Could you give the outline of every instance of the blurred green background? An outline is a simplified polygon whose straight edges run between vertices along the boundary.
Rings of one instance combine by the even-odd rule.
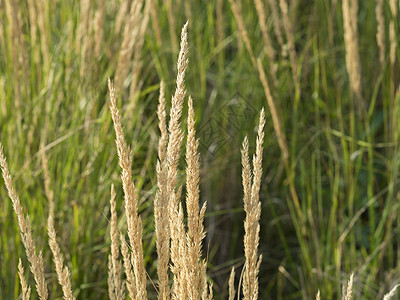
[[[62,296],[47,243],[46,225],[48,206],[44,185],[42,153],[47,154],[55,208],[55,224],[65,262],[71,268],[73,291],[78,299],[107,299],[107,259],[109,252],[109,201],[111,183],[116,185],[120,231],[126,229],[122,201],[123,197],[111,118],[108,107],[107,77],[115,79],[126,139],[132,147],[134,177],[138,193],[144,229],[144,251],[148,275],[156,283],[156,253],[152,202],[155,195],[158,130],[156,112],[160,80],[166,81],[166,99],[170,100],[175,88],[176,69],[181,27],[189,19],[189,65],[186,77],[187,91],[194,99],[201,154],[201,201],[207,201],[206,226],[207,235],[203,253],[208,259],[208,274],[218,300],[227,298],[227,283],[231,266],[236,266],[238,284],[244,260],[243,247],[243,220],[240,149],[243,138],[249,136],[251,151],[255,148],[255,132],[260,109],[265,106],[267,118],[262,185],[260,196],[262,206],[260,251],[263,255],[259,278],[261,299],[313,299],[319,288],[323,299],[337,299],[350,273],[355,272],[354,298],[378,299],[400,280],[399,187],[399,156],[400,118],[397,1],[394,8],[385,0],[382,7],[384,50],[382,60],[377,42],[377,0],[359,1],[357,17],[362,107],[351,91],[346,67],[342,1],[328,0],[262,0],[265,20],[260,19],[254,0],[232,0],[244,25],[242,29],[229,1],[148,1],[46,1],[0,0],[0,139],[6,153],[16,189],[31,221],[38,249],[43,249],[51,300]],[[11,202],[4,187],[0,189],[0,299],[17,299],[20,291],[17,273],[18,258],[22,257],[26,271],[28,266]],[[259,73],[253,59],[261,59],[286,139],[289,157],[284,163]],[[149,280],[149,298],[156,299],[156,292]],[[270,43],[264,43],[263,26],[270,35]],[[131,7],[138,4],[143,7],[133,16]],[[282,2],[288,2],[287,16],[282,9]],[[268,56],[268,46],[274,50],[273,59]],[[394,60],[390,59],[390,47],[394,47]],[[29,284],[34,289],[33,277],[29,276]],[[243,42],[245,29],[249,44]],[[182,159],[182,181],[185,166]],[[296,53],[294,61],[289,52]]]

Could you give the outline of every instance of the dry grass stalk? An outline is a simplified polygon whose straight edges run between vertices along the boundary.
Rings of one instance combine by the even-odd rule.
[[[375,8],[377,24],[377,32],[376,36],[378,48],[379,48],[379,60],[381,65],[383,66],[385,58],[385,22],[383,12],[383,0],[377,0],[376,3],[376,8]]]
[[[140,55],[143,47],[145,34],[147,29],[150,17],[151,6],[152,0],[148,0],[145,5],[141,20],[139,32],[137,38],[134,49],[133,57],[133,61],[132,78],[130,88],[129,99],[135,99],[136,94],[139,89],[143,83],[139,81],[140,75],[142,68],[143,63]]]
[[[111,214],[110,227],[111,249],[111,254],[109,258],[110,263],[108,276],[109,282],[109,291],[110,299],[115,299],[117,300],[125,298],[124,291],[124,283],[121,278],[122,274],[122,264],[118,261],[119,252],[118,241],[117,218],[116,208],[115,193],[114,185],[111,186],[110,208]]]
[[[167,176],[167,187],[169,218],[169,224],[171,240],[170,253],[172,263],[171,268],[174,278],[172,288],[172,299],[187,299],[187,288],[189,283],[188,258],[185,231],[183,220],[183,212],[182,207],[179,201],[181,193],[181,187],[176,192],[177,182],[178,166],[180,154],[180,150],[183,139],[183,133],[180,127],[180,119],[182,112],[183,103],[186,92],[184,84],[184,78],[188,62],[188,37],[187,33],[188,21],[182,29],[180,50],[178,58],[177,69],[178,68],[175,93],[172,99],[172,104],[170,112],[169,131],[170,135],[168,141],[166,158],[168,171]]]
[[[229,289],[229,300],[234,300],[235,294],[235,289],[234,285],[235,273],[234,267],[232,267],[232,268],[229,279],[229,285],[228,283]]]
[[[249,53],[251,61],[254,67],[256,67],[257,66],[255,56],[251,47],[251,46],[247,31],[245,28],[244,22],[238,4],[234,1],[236,0],[229,0],[229,1],[231,5],[234,16],[238,25],[239,31],[239,33]]]
[[[294,33],[292,23],[289,16],[289,10],[288,5],[286,0],[279,0],[280,7],[282,12],[283,22],[283,28],[284,28],[288,43],[289,57],[292,70],[292,74],[294,82],[296,86],[296,92],[300,92],[300,85],[299,78],[297,70],[297,62],[298,62],[296,50],[295,51]]]
[[[159,140],[158,149],[157,176],[157,184],[158,188],[156,194],[154,202],[155,228],[156,236],[156,244],[158,257],[157,268],[159,283],[159,288],[158,299],[163,300],[168,300],[170,297],[170,293],[168,285],[168,274],[169,252],[169,216],[168,211],[167,180],[168,173],[166,157],[166,152],[168,140],[168,136],[166,119],[165,98],[165,85],[162,80],[160,87],[159,103],[157,113],[159,121],[159,126],[161,135]]]
[[[36,283],[36,287],[40,300],[46,300],[48,297],[48,291],[45,280],[43,259],[41,251],[36,255],[36,246],[33,240],[31,227],[28,216],[25,218],[20,200],[13,186],[11,176],[9,172],[8,165],[4,154],[2,145],[0,143],[0,164],[2,171],[3,178],[10,198],[11,198],[13,204],[13,208],[17,216],[18,222],[20,229],[21,239],[25,248],[28,260],[30,264],[30,269],[34,277]]]
[[[100,56],[103,43],[104,23],[106,15],[106,7],[104,1],[97,1],[98,5],[95,13],[94,28],[94,36],[95,34],[94,42],[95,40],[94,53],[95,57],[97,58]]]
[[[132,270],[131,260],[131,256],[129,252],[128,246],[123,235],[121,233],[120,237],[121,247],[121,251],[123,258],[123,263],[125,271],[126,277],[126,284],[130,299],[137,299],[136,294],[137,296],[137,293],[135,285],[135,276]]]
[[[396,294],[397,290],[400,285],[400,284],[395,285],[392,289],[391,289],[389,293],[385,294],[383,300],[389,300]]]
[[[264,49],[267,56],[271,62],[274,60],[275,54],[275,50],[272,46],[272,42],[268,32],[267,25],[267,21],[265,13],[265,8],[263,2],[260,0],[254,0],[255,4],[257,13],[258,14],[259,22],[265,45]]]
[[[265,9],[264,5],[261,0],[255,0],[255,4],[259,20],[259,22],[264,42],[264,50],[268,58],[270,67],[270,74],[272,78],[274,85],[276,84],[276,68],[274,68],[273,64],[275,60],[275,49],[273,48],[271,39],[269,33],[268,34],[267,23],[265,13]]]
[[[283,34],[282,34],[280,18],[278,7],[276,3],[276,0],[268,0],[271,10],[272,14],[274,27],[274,31],[278,41],[279,45],[283,51],[284,48],[284,45]]]
[[[119,7],[116,19],[115,26],[115,32],[117,36],[118,36],[122,29],[124,23],[127,18],[127,15],[130,8],[130,2],[132,1],[127,0],[123,0],[119,6]]]
[[[63,294],[63,298],[66,300],[71,300],[75,299],[72,292],[72,287],[71,283],[70,272],[67,266],[64,266],[64,260],[60,248],[56,239],[56,232],[54,226],[53,216],[49,215],[47,227],[48,229],[49,241],[49,245],[53,255],[53,259],[56,267],[56,271],[59,282],[62,288]]]
[[[24,275],[24,269],[22,265],[21,259],[19,258],[18,268],[18,272],[20,280],[22,291],[22,292],[21,296],[22,300],[29,300],[30,298],[31,289],[28,285]]]
[[[48,200],[49,206],[49,214],[53,219],[54,217],[54,193],[52,189],[51,188],[51,183],[50,174],[48,166],[48,160],[45,149],[44,144],[44,140],[40,148],[44,149],[41,153],[42,168],[43,170],[44,179],[45,193]]]
[[[261,184],[262,168],[262,160],[264,136],[264,132],[265,118],[264,109],[262,109],[260,115],[260,119],[256,144],[256,153],[253,157],[253,169],[251,170],[248,151],[249,151],[249,146],[247,136],[244,140],[242,150],[242,175],[244,194],[244,209],[246,213],[246,216],[244,224],[245,230],[244,242],[245,260],[244,272],[242,285],[244,298],[242,299],[258,299],[258,277],[259,267],[261,263],[262,255],[258,256],[259,234],[260,228],[259,221],[261,214],[261,203],[259,200],[259,193]]]
[[[358,6],[357,1],[343,0],[342,8],[343,10],[344,35],[346,54],[346,63],[347,71],[349,75],[350,87],[352,92],[355,96],[359,107],[362,105],[361,82],[361,69],[359,56],[358,41],[357,18],[358,10]]]
[[[173,11],[173,7],[172,2],[171,0],[166,0],[165,2],[167,13],[167,17],[169,26],[168,27],[170,32],[171,44],[173,51],[174,49],[174,54],[177,50],[178,39],[175,30],[176,27],[175,20],[176,17]]]
[[[152,25],[155,35],[158,46],[161,46],[162,44],[162,40],[160,27],[157,13],[158,7],[157,9],[156,1],[154,0],[155,1],[151,1],[151,9],[150,9]]]
[[[48,25],[47,14],[49,13],[48,9],[49,8],[44,6],[49,4],[45,1],[36,1],[37,7],[37,14],[38,26],[40,34],[40,42],[43,59],[43,68],[46,74],[48,72],[50,68],[50,62],[49,43],[48,30],[49,26]]]
[[[108,84],[110,96],[110,107],[116,135],[116,145],[118,153],[119,161],[122,170],[121,177],[124,193],[125,207],[125,211],[127,219],[128,231],[128,235],[132,249],[132,255],[131,259],[135,278],[136,295],[138,299],[147,299],[146,282],[146,274],[144,266],[142,239],[142,224],[140,216],[138,216],[138,202],[135,193],[135,187],[132,178],[132,173],[131,169],[132,163],[130,154],[130,150],[125,141],[120,116],[116,104],[116,99],[114,86],[109,79]]]
[[[351,300],[352,298],[353,283],[354,279],[354,275],[353,272],[350,276],[350,278],[346,286],[342,287],[344,288],[344,292],[342,298],[344,300]]]
[[[37,47],[38,42],[37,33],[37,26],[38,20],[37,22],[38,14],[36,8],[36,4],[35,6],[36,1],[32,0],[27,0],[28,4],[30,31],[31,50],[33,53],[34,61],[36,65],[39,65],[40,61],[40,54]]]
[[[192,98],[189,96],[188,125],[188,130],[186,150],[186,160],[187,164],[186,173],[186,188],[187,192],[186,199],[186,207],[188,216],[187,220],[188,228],[187,234],[188,240],[188,252],[190,263],[190,269],[189,280],[191,283],[189,287],[189,299],[199,299],[202,293],[203,287],[201,279],[206,276],[206,271],[205,264],[201,262],[202,242],[205,236],[204,228],[203,224],[206,207],[206,203],[204,203],[201,209],[199,207],[199,192],[200,166],[198,149],[199,143],[195,136],[195,125],[193,103]]]
[[[396,56],[396,40],[395,23],[394,21],[397,17],[398,8],[397,10],[398,1],[392,0],[390,0],[389,5],[390,3],[390,7],[392,14],[392,18],[390,22],[389,29],[390,50],[390,63],[393,70]]]

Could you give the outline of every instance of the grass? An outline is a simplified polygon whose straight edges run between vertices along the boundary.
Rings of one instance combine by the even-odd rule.
[[[398,254],[399,112],[398,42],[397,3],[367,0],[355,7],[354,1],[255,1],[241,0],[206,2],[163,1],[139,2],[49,1],[24,3],[6,0],[0,3],[0,91],[0,134],[15,189],[19,196],[19,217],[15,217],[5,189],[1,189],[0,233],[0,297],[13,300],[31,288],[31,299],[37,299],[42,279],[28,274],[29,261],[40,259],[38,249],[42,249],[44,280],[52,300],[66,294],[57,282],[68,266],[73,296],[84,299],[109,297],[107,257],[118,252],[110,246],[112,239],[121,249],[127,245],[116,232],[126,232],[126,225],[137,217],[125,213],[122,197],[126,197],[118,165],[118,149],[114,143],[113,122],[108,108],[107,79],[113,77],[116,91],[115,98],[131,165],[128,176],[135,184],[135,210],[141,218],[143,266],[146,280],[147,298],[155,299],[160,276],[158,252],[161,248],[157,232],[166,226],[162,212],[153,216],[154,200],[166,196],[159,187],[165,153],[158,151],[157,108],[161,81],[164,85],[165,111],[172,111],[170,101],[174,96],[180,27],[189,19],[189,63],[185,76],[185,88],[192,99],[199,156],[199,204],[207,203],[204,221],[205,237],[200,248],[207,265],[207,285],[212,283],[214,298],[228,298],[243,280],[246,248],[243,244],[245,214],[242,202],[240,150],[246,134],[249,141],[256,140],[260,109],[265,106],[265,135],[260,194],[260,239],[257,253],[263,256],[258,275],[259,299],[313,299],[319,290],[322,298],[338,299],[353,272],[353,298],[380,299],[397,284],[400,278]],[[173,186],[183,186],[182,195],[187,194],[184,169],[177,167]],[[50,214],[57,237],[49,247],[46,230]],[[116,222],[111,219],[110,189],[114,183]],[[24,243],[32,240],[37,250],[26,256]],[[184,203],[180,217],[189,225],[188,207]],[[174,273],[169,270],[163,288],[171,287]],[[53,263],[52,252],[63,252],[63,259]],[[231,277],[236,285],[229,284],[232,264],[236,271]],[[26,284],[21,285],[18,272],[25,275]],[[111,267],[114,278],[118,276],[118,267]],[[184,104],[181,112],[185,116],[190,109]],[[183,156],[173,164],[184,166]],[[161,131],[162,145],[168,133]],[[249,153],[256,148],[249,143]],[[191,122],[181,121],[184,128]],[[129,246],[133,245],[128,232]],[[121,270],[124,263],[120,254]]]

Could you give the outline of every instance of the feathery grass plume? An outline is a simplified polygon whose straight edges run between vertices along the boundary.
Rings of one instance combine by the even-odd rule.
[[[55,264],[57,276],[59,282],[62,288],[63,294],[64,299],[69,300],[75,299],[72,292],[72,287],[70,275],[70,272],[67,266],[64,266],[64,259],[61,252],[57,239],[56,233],[54,225],[54,194],[51,188],[51,184],[50,175],[48,167],[48,161],[45,149],[40,153],[42,153],[42,165],[44,176],[45,193],[48,200],[49,206],[49,214],[48,218],[47,225],[49,240],[49,245],[53,255],[53,260]],[[42,149],[44,149],[44,145],[42,145]]]
[[[7,162],[4,153],[2,144],[0,142],[0,165],[2,170],[2,174],[9,196],[12,201],[13,207],[17,217],[20,230],[21,239],[25,248],[28,260],[30,264],[30,269],[34,277],[36,284],[36,289],[40,299],[45,300],[48,298],[48,291],[45,280],[43,259],[41,251],[36,255],[36,246],[33,240],[31,227],[28,215],[26,218],[24,215],[22,206],[18,195],[13,186],[11,175],[10,175]]]
[[[117,218],[116,208],[115,193],[114,185],[112,184],[111,188],[110,207],[111,214],[110,227],[111,249],[111,254],[109,257],[111,268],[109,266],[109,271],[108,275],[109,281],[109,291],[110,299],[125,299],[124,290],[124,283],[121,278],[122,272],[122,263],[118,260],[119,252],[118,241]]]
[[[351,300],[352,298],[353,283],[354,279],[354,274],[353,272],[350,276],[350,278],[347,284],[347,286],[343,286],[343,290],[344,290],[342,298],[344,300]]]
[[[377,24],[377,30],[376,37],[377,43],[379,50],[379,59],[381,66],[383,66],[385,58],[385,24],[383,12],[383,0],[377,0],[375,9]]]
[[[129,72],[131,65],[131,60],[134,50],[137,45],[137,41],[139,37],[141,23],[143,16],[142,14],[143,0],[136,0],[132,2],[130,9],[129,17],[125,25],[123,35],[123,39],[121,44],[115,78],[115,86],[119,89],[122,87],[123,83]]]
[[[142,239],[142,224],[140,216],[138,214],[138,202],[135,195],[135,187],[132,178],[132,172],[131,168],[132,164],[130,153],[130,150],[125,141],[120,116],[116,104],[115,88],[110,79],[108,81],[108,85],[110,97],[110,107],[116,135],[116,144],[120,165],[122,170],[121,177],[124,193],[125,207],[125,211],[127,219],[128,231],[128,235],[132,251],[132,255],[131,259],[134,273],[135,281],[136,295],[138,299],[146,299],[147,295],[146,286],[146,272],[144,266]]]
[[[393,70],[396,56],[396,38],[395,23],[394,21],[397,17],[397,9],[398,1],[392,0],[389,1],[391,11],[392,13],[392,17],[389,26],[389,31],[390,51],[390,63]]]
[[[190,299],[200,299],[203,288],[201,280],[202,278],[206,277],[206,269],[201,260],[202,246],[202,241],[205,236],[203,223],[206,206],[205,202],[200,210],[199,205],[199,192],[200,166],[198,148],[199,142],[195,135],[195,124],[193,102],[192,98],[189,96],[188,107],[188,131],[186,149],[186,160],[187,164],[186,171],[186,189],[187,193],[186,197],[187,223],[188,229],[187,233],[188,241],[187,245],[188,247],[190,278],[189,295]]]
[[[294,34],[292,23],[289,16],[289,12],[288,5],[286,0],[279,0],[279,4],[282,12],[283,22],[283,26],[285,33],[287,37],[289,54],[289,58],[292,70],[292,74],[293,78],[296,88],[297,95],[300,91],[300,87],[299,76],[297,70],[298,69],[297,64],[298,63],[297,54],[295,49]]]
[[[22,291],[22,292],[21,296],[22,300],[29,300],[30,298],[31,289],[28,285],[24,275],[24,269],[22,265],[21,258],[19,258],[18,268],[18,272],[20,280]]]
[[[126,277],[126,285],[129,295],[130,299],[137,299],[136,295],[137,295],[135,284],[135,276],[132,270],[131,260],[131,256],[129,252],[128,246],[123,235],[121,233],[120,237],[121,247],[121,252],[123,257],[123,261]]]
[[[389,300],[396,294],[397,290],[400,285],[400,284],[395,285],[392,289],[391,289],[389,293],[385,294],[383,300]]]
[[[188,275],[187,252],[185,230],[183,220],[183,212],[179,202],[181,191],[180,187],[176,193],[178,166],[181,146],[183,139],[183,134],[180,123],[180,119],[182,112],[183,103],[186,92],[184,84],[184,78],[188,62],[188,37],[187,32],[188,22],[182,27],[180,51],[178,57],[177,70],[178,68],[175,93],[172,99],[172,103],[170,112],[169,129],[169,138],[167,148],[166,160],[168,170],[167,175],[167,193],[168,197],[169,225],[171,241],[170,254],[172,263],[171,268],[174,278],[172,289],[172,299],[185,299],[187,295]]]
[[[358,106],[361,108],[362,103],[361,82],[361,69],[359,56],[358,41],[357,17],[358,11],[358,6],[357,1],[343,0],[342,8],[343,12],[344,37],[346,53],[346,65],[349,78],[351,91],[355,95]]]
[[[284,48],[284,43],[283,36],[281,28],[281,24],[278,7],[277,8],[276,0],[268,0],[269,5],[271,9],[273,20],[274,27],[274,31],[278,41],[279,45],[283,51]]]
[[[234,285],[235,273],[234,267],[232,267],[232,268],[229,279],[229,298],[227,299],[232,300],[234,300],[235,294],[235,289]]]
[[[150,9],[152,25],[155,35],[158,46],[161,46],[162,44],[162,40],[160,27],[158,18],[157,11],[156,1],[151,1],[151,9]]]
[[[261,214],[261,203],[259,200],[259,193],[261,184],[262,168],[262,160],[264,136],[264,132],[265,118],[264,109],[261,110],[256,145],[256,152],[253,158],[253,166],[252,173],[249,158],[249,147],[248,140],[246,137],[243,143],[242,154],[242,166],[243,168],[242,175],[244,194],[244,209],[246,213],[246,216],[244,224],[245,230],[244,242],[245,260],[243,283],[242,283],[244,299],[249,300],[258,298],[258,277],[259,267],[261,263],[262,255],[258,257],[259,235],[260,228],[259,221]]]
[[[316,296],[316,300],[320,300],[320,291],[319,289]]]
[[[48,229],[49,241],[49,245],[53,255],[53,259],[56,267],[56,271],[59,282],[62,288],[63,294],[63,298],[66,300],[71,300],[75,299],[72,292],[72,289],[70,272],[67,266],[64,266],[64,260],[60,248],[56,239],[56,232],[54,226],[53,216],[49,214],[47,227]]]
[[[168,136],[166,120],[165,99],[165,84],[161,80],[160,87],[159,103],[157,113],[159,121],[159,127],[161,135],[159,140],[158,149],[157,174],[157,185],[158,187],[154,201],[155,228],[156,236],[156,243],[158,259],[157,265],[157,269],[159,284],[159,288],[158,299],[163,300],[167,300],[170,298],[170,294],[168,284],[169,243],[170,238],[169,233],[169,218],[168,209],[167,180],[168,173],[166,156],[166,152],[168,140]]]
[[[234,16],[238,25],[239,31],[240,36],[244,43],[250,56],[251,61],[254,67],[256,67],[257,66],[255,56],[251,47],[251,46],[247,31],[245,27],[241,13],[237,3],[233,0],[229,0],[229,1],[231,5]]]

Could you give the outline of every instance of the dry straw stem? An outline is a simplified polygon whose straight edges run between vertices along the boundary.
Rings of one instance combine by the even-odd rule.
[[[177,36],[175,32],[176,25],[175,24],[175,19],[176,17],[174,11],[173,13],[173,8],[172,1],[170,0],[166,0],[165,2],[167,13],[167,17],[169,26],[168,27],[170,32],[170,36],[171,40],[172,48],[174,51],[174,53],[176,53],[175,51],[177,51],[176,44],[177,46],[178,42]]]
[[[13,204],[13,208],[17,217],[20,229],[21,239],[24,245],[26,252],[28,260],[30,263],[30,268],[35,280],[36,284],[36,288],[40,299],[45,300],[48,298],[48,291],[45,280],[43,259],[41,251],[36,255],[36,246],[33,240],[32,236],[32,232],[28,216],[25,218],[18,194],[16,192],[13,186],[11,177],[3,150],[3,147],[0,142],[0,164],[2,171],[3,178],[10,198],[11,198]]]
[[[390,22],[389,29],[390,50],[390,63],[393,70],[396,56],[396,38],[395,25],[394,21],[397,17],[397,7],[398,3],[394,0],[390,0],[389,5],[390,3],[390,7],[392,14],[392,18]]]
[[[253,167],[252,172],[249,160],[249,146],[247,136],[244,140],[242,150],[242,175],[244,194],[244,209],[246,213],[246,216],[244,224],[245,230],[244,243],[245,263],[242,287],[243,287],[244,300],[257,299],[258,297],[258,279],[259,267],[261,262],[262,256],[258,256],[259,235],[260,227],[259,222],[261,214],[261,203],[259,200],[259,193],[261,184],[262,168],[262,160],[264,136],[264,132],[265,118],[264,109],[262,109],[260,115],[260,119],[256,144],[256,153],[253,157]]]
[[[166,157],[166,152],[168,140],[168,136],[166,119],[165,100],[165,84],[161,80],[160,87],[159,103],[157,113],[159,121],[159,126],[161,135],[159,140],[158,149],[157,176],[157,185],[158,187],[154,201],[155,228],[156,236],[156,243],[158,259],[157,266],[157,270],[159,282],[159,286],[158,299],[168,300],[170,295],[168,284],[169,243],[170,238],[169,231],[169,225],[168,202],[167,187],[168,173]]]
[[[132,78],[130,88],[129,98],[134,99],[137,92],[140,88],[144,81],[139,81],[140,74],[142,69],[142,62],[140,54],[143,47],[145,33],[147,29],[150,17],[150,13],[152,0],[147,0],[142,17],[136,43],[135,44],[133,56],[133,63]]]
[[[383,66],[385,58],[385,23],[383,13],[383,0],[377,0],[376,3],[376,8],[375,8],[377,24],[377,33],[376,35],[377,43],[379,50],[379,58],[381,66]]]
[[[296,87],[296,92],[299,93],[300,91],[300,85],[298,73],[297,68],[297,54],[295,49],[294,36],[293,26],[289,16],[289,9],[286,0],[279,0],[280,7],[282,12],[283,22],[283,26],[287,37],[289,54],[290,64],[291,62],[292,73],[293,79],[295,83]]]
[[[125,207],[125,211],[127,219],[128,231],[128,235],[132,249],[132,256],[131,260],[133,265],[133,269],[135,278],[135,286],[137,299],[147,299],[146,282],[146,274],[144,266],[142,238],[142,224],[140,216],[138,216],[138,202],[135,195],[135,187],[132,178],[132,173],[131,169],[132,163],[130,154],[130,150],[125,141],[121,121],[116,104],[115,88],[109,78],[108,83],[110,98],[110,107],[116,135],[116,144],[120,165],[122,170],[121,177],[124,193]]]
[[[344,33],[344,37],[346,53],[346,61],[347,71],[349,75],[350,87],[352,91],[356,98],[359,107],[361,108],[362,103],[361,84],[361,69],[359,57],[358,40],[357,20],[358,10],[358,6],[357,1],[343,0],[342,8],[343,12]]]
[[[158,46],[161,46],[162,44],[162,40],[160,27],[157,12],[157,8],[156,3],[155,1],[151,1],[151,9],[150,9],[152,25],[155,35]]]
[[[118,241],[117,218],[116,208],[115,193],[114,185],[112,184],[111,188],[110,207],[111,214],[110,227],[111,249],[111,256],[108,258],[111,263],[111,269],[109,266],[108,280],[109,278],[109,293],[110,299],[124,299],[124,283],[121,278],[122,274],[122,267],[121,262],[118,261],[119,252]]]
[[[239,33],[249,53],[251,61],[254,67],[256,67],[257,66],[255,56],[251,47],[251,46],[247,31],[245,27],[243,19],[239,8],[237,3],[233,0],[229,0],[230,4],[231,4],[232,10],[233,13],[239,28]]]
[[[122,27],[124,23],[127,18],[127,14],[129,10],[130,6],[129,7],[130,1],[126,0],[124,0],[119,6],[115,24],[115,32],[117,36],[121,31]]]
[[[316,296],[316,300],[320,300],[320,292],[319,289]]]
[[[62,288],[63,294],[63,298],[66,300],[71,300],[75,299],[72,292],[71,283],[70,272],[67,266],[64,266],[64,260],[59,246],[56,239],[56,232],[54,227],[54,223],[52,215],[49,215],[48,221],[48,225],[49,245],[53,255],[53,259],[56,267],[56,271],[59,282]]]
[[[21,259],[19,258],[18,268],[18,272],[20,280],[22,291],[22,292],[21,296],[22,300],[29,300],[31,291],[31,289],[27,284],[27,282],[24,275],[24,269],[22,265]]]
[[[284,45],[283,36],[281,29],[281,25],[278,7],[277,8],[276,0],[268,0],[270,8],[271,8],[273,18],[274,30],[276,36],[280,47],[281,47],[282,51],[284,49]]]
[[[205,236],[204,228],[203,224],[206,207],[206,203],[204,203],[201,209],[199,207],[199,192],[200,166],[198,149],[199,143],[195,136],[195,126],[193,102],[192,98],[189,96],[188,123],[188,131],[186,149],[186,160],[187,164],[186,171],[186,189],[187,193],[186,198],[187,220],[188,230],[187,234],[188,240],[188,252],[190,263],[190,272],[189,299],[200,299],[201,294],[204,289],[202,285],[201,279],[206,277],[206,266],[201,260],[202,241]]]
[[[95,13],[94,22],[94,33],[95,37],[94,39],[95,43],[94,50],[95,57],[97,58],[100,56],[103,42],[104,24],[105,19],[106,15],[106,9],[105,2],[103,1],[98,1],[97,4],[98,5]]]
[[[232,267],[232,268],[229,279],[229,298],[227,299],[232,300],[234,300],[235,294],[235,289],[234,285],[235,273],[234,267]]]

